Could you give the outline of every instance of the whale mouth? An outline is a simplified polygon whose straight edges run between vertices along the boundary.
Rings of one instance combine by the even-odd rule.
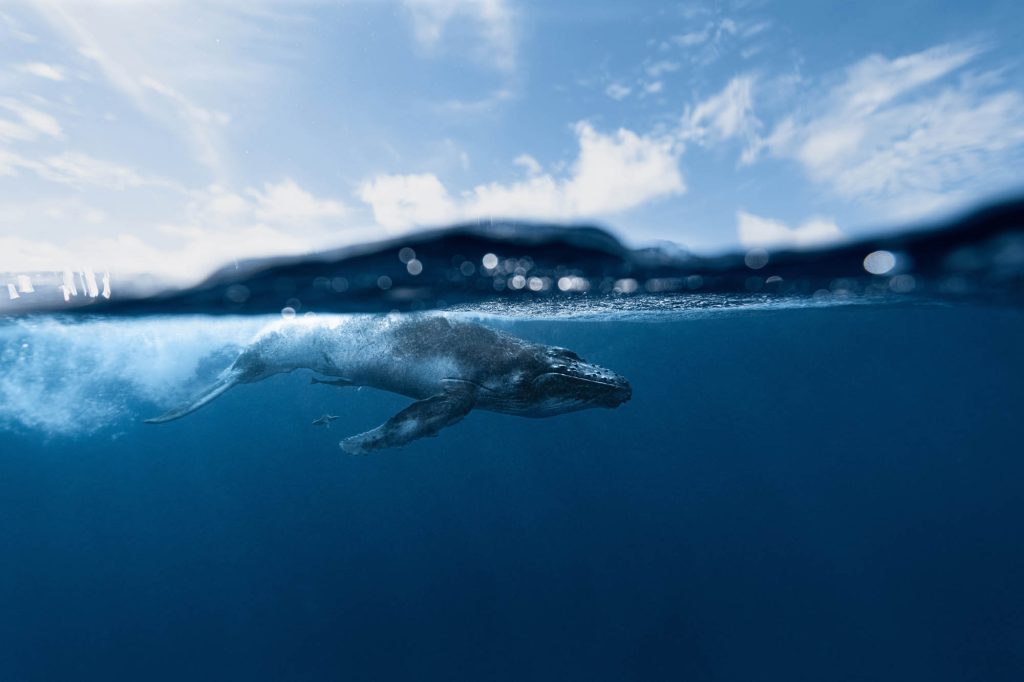
[[[538,376],[535,380],[541,383],[560,383],[567,388],[571,388],[577,401],[605,407],[614,408],[630,400],[632,396],[632,389],[628,381],[616,375],[595,377],[583,376],[574,373],[548,372]]]
[[[604,388],[614,395],[623,397],[620,402],[627,402],[631,397],[632,393],[630,384],[624,381],[620,382],[605,381],[586,378],[572,377],[576,381],[583,382]]]
[[[597,382],[611,389],[606,393],[607,399],[599,402],[606,407],[616,407],[629,401],[632,396],[632,392],[631,385],[627,382],[612,384],[608,384],[601,382]]]

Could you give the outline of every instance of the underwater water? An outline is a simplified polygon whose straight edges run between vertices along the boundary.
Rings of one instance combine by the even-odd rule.
[[[0,320],[0,680],[348,679],[829,680],[1018,680],[1024,678],[1024,438],[1024,306],[1020,306],[1021,242],[1017,222],[979,246],[954,240],[937,256],[894,242],[886,273],[866,272],[879,244],[781,262],[789,290],[769,291],[774,266],[727,259],[694,279],[679,262],[611,273],[552,264],[550,279],[517,274],[524,262],[437,277],[452,303],[429,315],[481,325],[538,344],[563,347],[628,379],[633,397],[623,404],[536,419],[476,409],[434,437],[356,457],[339,449],[339,441],[377,426],[409,405],[412,399],[370,387],[314,385],[305,369],[234,387],[195,413],[165,424],[144,424],[208,386],[265,327],[409,319],[390,284],[378,287],[378,312],[305,318],[294,283],[341,295],[337,273],[261,285],[250,271],[244,284],[221,281],[129,314],[17,314]],[[348,269],[346,284],[379,281]],[[325,413],[337,416],[329,428],[311,423]],[[486,267],[471,243],[458,249]],[[250,293],[258,309],[237,310]],[[275,303],[282,314],[252,315]],[[508,287],[532,297],[513,302]],[[543,296],[555,280],[561,293]]]
[[[966,305],[858,305],[725,310],[638,318],[528,319],[485,317],[482,322],[525,339],[562,346],[629,378],[634,398],[615,410],[596,409],[536,420],[478,411],[434,437],[359,458],[340,451],[338,439],[373,427],[410,402],[389,392],[310,385],[307,371],[236,388],[193,415],[161,426],[141,423],[224,367],[264,318],[150,318],[107,321],[18,320],[0,328],[4,430],[0,436],[0,670],[4,679],[853,679],[1014,680],[1024,672],[1024,510],[1021,417],[1024,404],[1024,315],[1020,309]],[[341,416],[329,430],[309,423],[326,411]]]

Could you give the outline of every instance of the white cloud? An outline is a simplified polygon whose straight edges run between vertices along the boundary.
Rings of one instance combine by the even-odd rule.
[[[62,68],[58,66],[40,62],[32,62],[19,65],[17,69],[23,73],[54,81],[65,81],[64,73]]]
[[[48,2],[26,3],[26,10],[36,12],[52,31],[52,36],[91,61],[93,67],[82,76],[94,84],[96,72],[139,111],[185,141],[195,160],[223,181],[228,175],[223,130],[229,118],[209,102],[242,102],[252,92],[274,82],[270,59],[282,57],[283,47],[294,35],[306,6],[294,7],[266,0],[254,0],[244,3],[225,2],[203,3],[163,2]]]
[[[19,156],[0,147],[0,176],[8,176],[15,175],[23,163],[23,159]],[[2,135],[3,128],[0,124],[0,135]]]
[[[653,81],[655,82],[644,83],[644,94],[657,94],[663,90],[663,81]]]
[[[758,21],[744,26],[740,31],[741,37],[745,39],[751,38],[765,31],[771,27],[771,22],[766,20]]]
[[[139,84],[145,89],[157,93],[169,102],[186,131],[198,161],[211,169],[218,170],[221,163],[219,128],[229,124],[230,118],[226,113],[209,109],[199,106],[170,86],[147,76],[140,79]]]
[[[832,105],[851,114],[868,115],[900,96],[920,86],[928,84],[960,68],[976,57],[981,52],[978,48],[969,46],[941,45],[921,52],[890,60],[878,55],[871,55],[847,69],[847,79],[831,92]]]
[[[501,103],[511,100],[516,96],[514,91],[508,88],[498,88],[487,95],[477,99],[450,99],[440,104],[439,109],[447,113],[451,113],[475,115],[492,111]]]
[[[514,163],[524,168],[529,175],[538,175],[542,173],[543,169],[540,163],[535,158],[528,154],[521,154],[514,159]]]
[[[14,114],[18,118],[17,122],[6,119],[0,118],[0,141],[11,140],[32,140],[42,135],[58,139],[63,137],[62,129],[58,121],[51,115],[10,98],[1,98],[0,103],[0,108]]]
[[[836,86],[808,99],[807,105],[778,123],[767,137],[757,141],[747,160],[752,161],[760,151],[797,161],[811,180],[824,185],[845,199],[870,199],[892,217],[911,217],[949,206],[978,191],[995,192],[996,184],[1014,180],[1006,172],[1009,157],[1024,144],[1024,95],[1018,90],[994,87],[999,79],[963,72],[955,82],[946,82],[979,54],[977,47],[945,45],[891,60],[874,54],[849,68]]]
[[[690,108],[684,113],[680,133],[681,139],[694,141],[706,145],[740,137],[750,141],[754,139],[757,130],[761,125],[753,110],[753,93],[754,79],[750,76],[740,76],[732,78],[722,91]]]
[[[331,199],[319,199],[309,192],[303,189],[293,179],[286,179],[279,183],[264,183],[262,191],[249,189],[248,194],[255,200],[254,215],[258,221],[275,224],[301,224],[344,217],[347,212],[346,208],[341,202]]]
[[[31,44],[38,42],[38,38],[34,35],[28,32],[23,29],[20,22],[11,15],[0,12],[0,36],[6,35],[23,43]]]
[[[161,178],[143,176],[130,167],[96,158],[77,152],[66,152],[61,154],[44,156],[34,159],[0,149],[0,175],[16,175],[22,170],[30,172],[47,181],[75,186],[89,186],[117,190],[147,186],[153,186],[174,189],[179,188],[176,184]]]
[[[608,215],[627,210],[659,198],[684,193],[685,184],[678,167],[680,149],[674,140],[639,135],[624,128],[606,136],[583,122],[576,125],[579,154],[568,175],[560,178],[540,171],[539,163],[535,168],[522,156],[517,159],[518,164],[537,171],[525,180],[509,183],[492,183],[479,185],[455,199],[435,175],[381,175],[366,183],[360,188],[359,197],[371,205],[378,223],[387,228],[402,229],[418,225],[433,225],[459,220],[493,217],[507,217],[549,220],[564,220]]]
[[[195,104],[170,86],[155,79],[147,76],[140,79],[139,83],[144,88],[160,94],[180,109],[181,115],[189,122],[199,124],[212,124],[225,125],[230,121],[230,117],[223,112],[206,109]]]
[[[681,66],[678,62],[665,60],[664,60],[648,65],[645,69],[645,71],[649,77],[655,79],[659,78],[664,74],[677,71]]]
[[[127,274],[149,274],[174,283],[187,284],[236,259],[265,256],[309,253],[344,242],[371,238],[374,232],[369,230],[358,231],[340,223],[346,212],[344,205],[335,199],[318,198],[289,179],[235,192],[217,186],[190,193],[183,213],[176,221],[146,225],[146,238],[139,236],[138,225],[116,231],[123,221],[100,215],[94,210],[72,205],[78,216],[54,216],[76,226],[68,238],[60,241],[26,235],[0,235],[0,271],[89,269]],[[0,225],[18,219],[19,212],[8,208],[9,218],[0,214]],[[102,218],[107,225],[103,230],[89,226],[90,218]],[[40,208],[34,207],[23,213],[38,215]]]
[[[817,246],[841,239],[843,235],[833,220],[822,218],[811,218],[795,228],[791,228],[779,221],[762,217],[740,210],[737,214],[737,230],[740,243],[746,247],[808,247]]]
[[[307,228],[314,229],[336,224],[338,220],[347,216],[348,208],[338,199],[317,197],[290,178],[286,178],[278,182],[268,182],[259,187],[249,187],[237,192],[219,185],[213,185],[203,190],[190,192],[186,224],[189,229],[196,227],[203,229],[220,225],[241,227],[262,226],[281,229],[298,234]]]
[[[0,96],[0,176],[33,176],[83,192],[48,188],[30,202],[15,199],[21,186],[11,183],[0,217],[0,270],[87,268],[125,273],[148,273],[186,283],[235,258],[301,253],[373,236],[377,229],[359,231],[341,223],[348,211],[339,200],[314,195],[290,179],[232,191],[215,187],[197,191],[116,161],[97,158],[52,141],[81,138],[74,127],[66,133],[57,119],[42,110],[48,101],[41,98],[17,100]],[[25,12],[38,12],[39,25],[49,24],[48,38],[63,55],[73,50],[92,62],[84,67],[77,55],[72,57],[90,94],[115,110],[119,105],[111,95],[122,95],[145,115],[189,144],[195,159],[214,171],[213,178],[225,184],[227,161],[221,134],[230,117],[210,102],[238,101],[244,87],[263,87],[268,71],[259,49],[243,50],[246,46],[269,46],[290,33],[298,17],[274,24],[276,18],[292,9],[278,11],[271,3],[257,0],[237,7],[219,3],[194,8],[178,2],[93,4],[42,2],[24,6]],[[9,75],[27,86],[31,77],[57,79],[66,75],[62,68],[41,61],[18,65]],[[79,95],[69,90],[59,100],[63,110],[75,109],[79,121],[85,117]],[[174,139],[155,146],[158,155],[175,146]],[[86,197],[92,206],[73,206],[75,197]],[[126,191],[116,195],[94,189]]]
[[[139,110],[182,134],[192,145],[200,162],[216,170],[220,164],[208,128],[188,113],[192,102],[168,86],[162,86],[155,76],[192,59],[196,53],[185,45],[178,45],[173,55],[161,52],[170,37],[179,32],[172,7],[166,6],[141,8],[137,6],[127,5],[116,7],[64,3],[37,5],[42,16],[87,58],[91,60],[114,87],[129,98]],[[195,21],[196,31],[201,32],[205,26]],[[152,36],[152,40],[143,41],[139,39],[141,35]],[[164,101],[155,100],[154,93]],[[169,98],[173,106],[166,105]]]
[[[189,284],[231,261],[252,257],[309,253],[323,247],[324,243],[313,236],[263,224],[219,226],[186,225],[161,225],[145,240],[135,234],[124,232],[111,236],[93,236],[85,226],[75,231],[75,235],[61,242],[14,236],[0,236],[0,271],[49,271],[90,269],[128,275],[139,274],[150,275],[168,283]]]
[[[14,140],[25,140],[34,139],[37,135],[27,126],[4,118],[0,118],[0,141],[7,142]]]
[[[420,225],[438,225],[458,219],[458,211],[447,190],[434,174],[412,175],[382,175],[362,184],[358,191],[358,198],[371,205],[377,223],[387,229],[401,230]]]
[[[622,84],[616,82],[607,86],[604,93],[609,97],[618,101],[623,99],[631,93],[631,88]]]
[[[478,56],[502,70],[509,71],[515,68],[517,47],[514,13],[504,0],[402,0],[411,15],[416,40],[424,49],[436,51],[443,42],[450,23],[460,20],[468,21],[476,27],[481,45],[474,51]]]
[[[698,31],[694,31],[674,36],[669,40],[679,47],[686,48],[694,47],[705,43],[711,35],[713,25],[709,23],[705,27]]]
[[[606,215],[630,209],[658,198],[684,193],[685,184],[678,165],[680,150],[673,140],[639,135],[625,128],[608,135],[596,131],[588,122],[575,125],[580,151],[568,177],[557,179],[549,174],[541,175],[522,182],[507,184],[494,183],[477,186],[465,198],[465,209],[470,216],[520,216],[544,219],[567,219]]]
[[[715,61],[721,56],[726,39],[736,35],[740,29],[736,22],[728,17],[717,21],[709,21],[700,29],[673,36],[669,39],[670,43],[682,49],[687,53],[687,59],[691,62],[705,66]]]
[[[81,153],[68,152],[46,158],[33,164],[31,169],[45,179],[55,182],[77,185],[91,185],[114,189],[123,189],[148,185],[164,185],[166,181],[145,178],[129,167],[97,159]]]

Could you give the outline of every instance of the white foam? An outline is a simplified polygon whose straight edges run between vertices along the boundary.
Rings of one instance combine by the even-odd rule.
[[[99,290],[94,272],[90,270],[86,270],[82,272],[85,283],[84,288],[87,295],[91,298],[96,298],[99,294]]]
[[[180,317],[74,323],[63,323],[52,318],[16,321],[0,327],[0,365],[5,369],[0,376],[0,425],[16,425],[56,435],[89,434],[123,419],[139,419],[138,410],[163,409],[179,402],[210,378],[195,376],[202,359],[227,350],[225,361],[230,362],[231,350],[249,341],[266,322],[266,318],[188,318]]]
[[[78,296],[78,291],[75,283],[74,274],[69,270],[64,270],[62,277],[62,289],[64,293],[65,300],[67,301],[70,296]]]

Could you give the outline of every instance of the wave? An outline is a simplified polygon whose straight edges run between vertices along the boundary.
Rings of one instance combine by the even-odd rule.
[[[570,310],[636,307],[686,309],[722,304],[820,299],[843,301],[856,296],[880,301],[895,296],[995,299],[1019,303],[1024,299],[1024,198],[995,203],[943,223],[893,232],[817,250],[773,250],[758,248],[711,257],[698,256],[672,244],[630,250],[609,232],[595,227],[501,222],[463,225],[300,257],[280,257],[246,261],[221,269],[195,287],[150,294],[151,281],[115,282],[95,273],[37,275],[35,286],[24,274],[9,283],[10,300],[0,302],[0,315],[52,311],[108,315],[253,314],[301,314],[305,312],[377,312],[448,308],[494,310]]]

